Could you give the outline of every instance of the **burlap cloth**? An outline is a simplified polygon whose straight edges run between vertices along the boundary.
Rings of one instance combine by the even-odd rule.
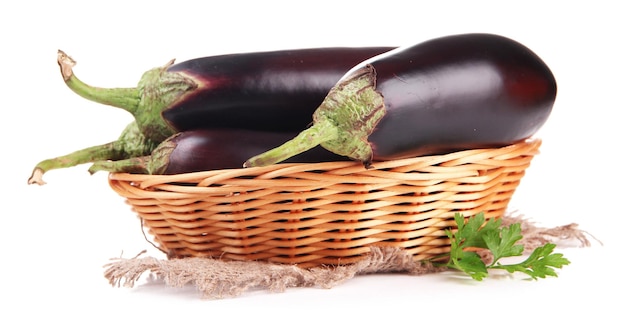
[[[398,248],[390,247],[371,247],[371,253],[355,264],[338,266],[323,266],[305,269],[294,265],[287,265],[258,261],[230,261],[208,258],[161,259],[153,257],[145,257],[141,254],[132,258],[115,258],[105,266],[105,276],[113,286],[133,287],[145,272],[149,272],[151,278],[162,279],[167,286],[178,287],[193,285],[197,287],[203,298],[214,299],[236,297],[251,289],[264,289],[274,292],[282,292],[291,287],[313,287],[330,288],[361,274],[384,273],[392,272],[419,275],[444,271],[447,269],[433,266],[430,262],[413,261],[411,255]],[[518,243],[524,245],[526,253],[549,242],[562,246],[590,246],[587,232],[579,229],[575,223],[552,228],[541,228],[523,217],[507,214],[502,217],[502,226],[520,222],[524,238]],[[487,263],[491,258],[489,252],[485,251],[480,254]]]

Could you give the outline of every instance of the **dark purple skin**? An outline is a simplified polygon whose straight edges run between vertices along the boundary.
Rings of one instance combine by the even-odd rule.
[[[178,132],[200,128],[237,128],[253,130],[281,131],[285,132],[305,129],[311,122],[311,115],[323,100],[331,87],[353,66],[364,60],[394,48],[391,47],[364,47],[358,48],[331,47],[233,54],[200,58],[182,62],[169,67],[166,71],[180,73],[191,77],[201,85],[183,98],[164,109],[162,115],[165,121]]]
[[[243,162],[254,155],[279,145],[292,138],[295,132],[280,132],[258,131],[235,129],[198,129],[177,133],[167,140],[154,150],[150,166],[154,168],[152,174],[175,174],[222,169],[230,169],[241,168]],[[286,162],[295,163],[314,163],[330,161],[349,161],[350,159],[337,155],[319,146],[291,158]]]
[[[529,138],[547,121],[556,98],[557,88],[556,81],[550,69],[538,56],[522,44],[504,37],[488,34],[465,34],[434,39],[391,54],[373,58],[368,63],[376,70],[376,90],[382,94],[387,111],[368,138],[374,152],[373,159],[380,160],[474,148],[500,146]]]
[[[244,163],[245,167],[261,166],[280,162],[318,144],[331,151],[361,162],[369,168],[373,161],[405,158],[479,148],[501,147],[530,138],[543,126],[552,111],[557,91],[556,81],[550,69],[537,55],[525,46],[508,38],[491,34],[462,34],[438,38],[410,46],[398,48],[363,61],[347,72],[332,89],[313,115],[313,124],[285,144],[253,157]]]

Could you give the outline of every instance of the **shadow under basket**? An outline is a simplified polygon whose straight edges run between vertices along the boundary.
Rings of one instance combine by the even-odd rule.
[[[370,251],[371,246],[391,246],[400,248],[411,254],[416,261],[427,260],[449,251],[449,241],[444,230],[454,228],[454,214],[460,213],[467,217],[483,212],[486,218],[503,216],[513,194],[541,143],[537,138],[500,148],[475,149],[434,156],[427,156],[373,163],[373,168],[367,169],[360,163],[348,161],[305,164],[282,163],[264,167],[217,170],[175,175],[153,175],[113,173],[108,177],[112,189],[122,196],[138,215],[160,249],[167,253],[168,258],[205,257],[244,261],[258,260],[309,267],[355,263]]]

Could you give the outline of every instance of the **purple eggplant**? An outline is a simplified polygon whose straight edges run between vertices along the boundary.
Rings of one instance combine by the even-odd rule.
[[[502,36],[490,34],[461,34],[434,39],[414,45],[395,49],[364,61],[346,73],[330,91],[313,116],[313,125],[279,147],[269,150],[246,161],[243,166],[261,166],[279,162],[318,144],[331,151],[358,161],[369,167],[375,161],[444,153],[465,149],[503,146],[524,140],[535,134],[546,122],[551,112],[556,98],[557,88],[555,77],[546,64],[530,49],[518,42]]]
[[[176,133],[164,141],[152,151],[151,155],[115,161],[97,161],[88,170],[93,173],[99,171],[139,173],[146,174],[161,174],[168,175],[212,170],[241,168],[241,164],[250,157],[266,150],[277,146],[289,140],[296,133],[292,132],[280,132],[260,131],[241,129],[197,129]],[[314,163],[330,161],[346,161],[350,159],[331,152],[321,147],[317,146],[287,160],[288,162],[309,163]]]
[[[121,108],[130,112],[134,117],[140,130],[147,139],[160,142],[177,132],[201,128],[222,128],[276,131],[304,130],[311,123],[311,115],[323,100],[329,90],[350,68],[368,58],[393,49],[389,47],[333,47],[245,53],[212,56],[189,60],[176,64],[172,60],[162,67],[155,68],[144,73],[136,88],[94,88],[80,81],[73,72],[74,60],[61,51],[58,59],[64,79],[69,88],[86,99]]]
[[[69,167],[90,162],[106,160],[120,160],[149,155],[158,144],[177,132],[201,128],[223,128],[291,132],[302,130],[311,123],[311,115],[324,98],[328,91],[351,67],[368,58],[394,48],[388,47],[330,47],[221,55],[199,58],[175,64],[173,59],[165,65],[145,72],[136,88],[99,88],[88,85],[77,78],[73,71],[76,62],[64,52],[59,50],[57,59],[64,81],[71,90],[88,100],[121,108],[130,112],[135,119],[122,133],[116,141],[80,150],[60,157],[43,160],[37,164],[29,180],[29,184],[44,184],[43,174],[49,170]]]
[[[388,47],[370,47],[368,48],[325,48],[226,55],[187,61],[168,67],[168,72],[187,76],[199,83],[200,87],[180,100],[174,102],[163,110],[162,117],[177,131],[182,131],[200,128],[233,128],[274,131],[301,131],[311,124],[311,115],[323,100],[331,87],[353,66],[368,58],[393,49]]]

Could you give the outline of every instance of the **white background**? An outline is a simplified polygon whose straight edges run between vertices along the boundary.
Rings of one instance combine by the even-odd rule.
[[[75,319],[133,317],[176,319],[267,316],[273,318],[322,317],[400,317],[533,318],[540,312],[541,318],[587,316],[602,319],[616,310],[623,281],[624,170],[622,166],[625,53],[623,48],[625,24],[617,1],[527,1],[514,3],[501,1],[239,1],[116,1],[97,2],[92,1],[8,1],[0,5],[2,120],[1,164],[2,184],[0,219],[2,254],[0,265],[0,319],[29,319],[52,318]],[[559,272],[559,278],[536,281],[495,277],[482,282],[465,281],[443,274],[423,276],[393,275],[359,276],[331,289],[299,288],[280,293],[255,291],[233,299],[204,301],[193,287],[167,288],[160,282],[143,282],[133,289],[111,287],[103,276],[103,265],[115,256],[131,257],[150,246],[142,237],[138,221],[123,200],[108,187],[106,173],[88,175],[86,166],[48,172],[45,187],[25,183],[37,161],[113,140],[132,118],[124,111],[86,101],[66,89],[56,63],[56,49],[63,49],[78,61],[75,71],[87,83],[105,87],[134,86],[143,72],[175,58],[179,61],[211,54],[321,46],[405,45],[444,35],[468,32],[487,32],[505,35],[526,44],[543,58],[556,75],[560,90],[552,116],[537,136],[544,140],[540,155],[535,158],[510,206],[542,226],[551,227],[575,222],[602,242],[593,240],[590,248],[559,248],[573,262]]]

